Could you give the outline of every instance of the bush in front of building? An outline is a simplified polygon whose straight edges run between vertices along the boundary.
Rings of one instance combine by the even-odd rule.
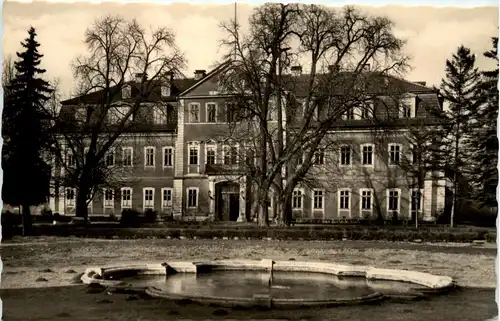
[[[120,226],[121,225],[125,227],[139,227],[141,223],[141,217],[139,212],[133,209],[124,209],[121,214],[120,222]]]
[[[144,213],[143,223],[152,223],[157,222],[158,218],[158,212],[152,209],[147,209]]]

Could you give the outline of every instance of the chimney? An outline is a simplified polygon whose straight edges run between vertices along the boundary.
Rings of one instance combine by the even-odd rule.
[[[136,83],[142,83],[143,79],[143,78],[147,79],[147,75],[143,73],[136,73],[135,75],[135,79]]]
[[[199,80],[206,76],[206,70],[195,70],[194,73],[194,78],[195,80]]]
[[[330,73],[335,73],[339,72],[340,68],[338,65],[330,65],[329,64],[328,69]]]
[[[414,83],[418,85],[425,86],[426,86],[426,81],[415,81]]]
[[[297,66],[292,66],[291,69],[292,75],[296,76],[300,76],[302,73],[302,66],[296,65]]]
[[[163,97],[167,97],[171,96],[171,88],[173,80],[173,72],[168,72],[165,74],[165,78],[164,81],[161,85],[161,96]]]

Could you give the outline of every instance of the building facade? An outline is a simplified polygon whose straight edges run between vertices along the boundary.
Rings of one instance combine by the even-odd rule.
[[[142,131],[126,133],[121,137],[119,146],[110,152],[110,166],[119,166],[123,177],[119,185],[98,192],[89,203],[89,214],[94,215],[119,215],[124,209],[134,209],[141,212],[152,209],[177,219],[239,221],[252,220],[254,195],[247,175],[241,165],[243,145],[231,139],[231,126],[234,112],[228,95],[221,91],[218,75],[225,66],[221,65],[208,73],[202,70],[196,70],[194,79],[172,80],[167,94],[164,90],[143,106],[150,126],[145,126]],[[409,144],[407,140],[408,128],[397,126],[393,128],[376,128],[370,119],[387,113],[387,104],[382,104],[385,95],[380,92],[379,99],[372,100],[370,115],[354,111],[345,113],[328,135],[343,142],[330,149],[322,149],[315,158],[315,164],[308,175],[314,177],[315,183],[299,185],[293,192],[292,205],[294,217],[306,221],[310,219],[331,220],[378,218],[407,220],[417,215],[425,220],[433,220],[443,212],[445,204],[445,181],[434,173],[426,173],[422,190],[415,187],[415,181],[404,169],[397,165],[402,159],[411,159]],[[407,120],[426,118],[431,111],[441,108],[437,93],[423,84],[412,83],[401,79],[391,78],[404,92],[407,106],[403,111],[395,109],[388,112]],[[76,194],[75,189],[60,187],[50,201],[52,211],[69,215],[74,213]],[[72,116],[86,105],[74,99],[63,102],[63,113]],[[155,113],[155,103],[166,103],[173,108],[163,123]],[[284,126],[292,126],[303,117],[299,109],[290,117],[285,117]],[[274,216],[275,200],[270,194],[269,206]],[[294,92],[294,97],[300,102],[302,98],[300,92]],[[117,101],[124,100],[128,93],[124,91]],[[300,166],[300,161],[295,159],[292,168]]]

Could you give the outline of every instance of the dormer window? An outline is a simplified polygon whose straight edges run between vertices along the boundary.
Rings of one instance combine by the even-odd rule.
[[[129,85],[124,85],[122,88],[122,99],[127,99],[131,98],[131,86]]]
[[[127,121],[128,122],[132,121],[133,119],[133,114],[130,114],[131,108],[130,106],[120,106],[118,107],[112,107],[109,109],[107,117],[108,117],[108,122],[112,124],[117,124],[121,122],[124,118],[128,116]]]
[[[405,118],[415,118],[416,116],[416,96],[404,96],[400,101],[400,117]]]
[[[172,96],[171,95],[171,89],[170,85],[166,84],[161,86],[161,97],[163,98]]]
[[[167,122],[167,114],[165,108],[159,107],[160,106],[157,106],[153,107],[153,120],[154,124],[166,124]]]

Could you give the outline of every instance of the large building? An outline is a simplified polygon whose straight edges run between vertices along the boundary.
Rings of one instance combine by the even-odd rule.
[[[89,202],[90,215],[120,215],[122,210],[132,208],[142,212],[149,208],[178,219],[242,221],[251,220],[254,197],[248,175],[240,161],[241,145],[233,140],[229,130],[234,113],[229,95],[221,90],[219,75],[229,65],[223,64],[207,73],[203,70],[197,70],[193,79],[171,79],[150,94],[132,120],[139,125],[121,136],[118,143],[106,156],[107,165],[116,169],[120,176],[119,185],[104,189]],[[430,118],[431,112],[442,108],[436,92],[422,83],[414,83],[392,77],[385,77],[383,81],[402,90],[407,104],[404,110],[392,109],[383,101],[386,93],[375,90],[370,93],[378,97],[370,102],[370,113],[346,112],[328,134],[344,142],[333,150],[323,149],[309,175],[316,177],[317,186],[299,185],[293,193],[292,205],[295,218],[332,220],[355,219],[379,216],[389,219],[409,219],[416,214],[426,220],[432,220],[443,212],[445,204],[445,183],[433,173],[426,173],[422,191],[418,190],[406,171],[396,164],[408,154],[409,144],[405,138],[408,130],[403,124],[411,124],[413,120]],[[97,92],[62,102],[61,117],[75,121],[84,114],[86,108],[102,99],[102,93]],[[76,202],[76,189],[60,186],[49,201],[53,212],[69,215],[74,214]],[[117,109],[122,108],[127,112],[127,103],[134,95],[134,81],[130,81],[114,98]],[[384,118],[388,113],[406,121],[397,126],[379,128],[370,118]],[[304,116],[299,108],[283,120],[284,128],[293,127]],[[293,98],[300,102],[304,94],[295,86],[290,88]],[[297,66],[289,77],[300,80],[306,77]],[[78,160],[69,150],[66,159],[73,167]],[[271,211],[276,207],[272,194],[269,203]],[[111,124],[114,120],[113,115],[108,115]],[[295,161],[292,167],[301,165]],[[374,134],[379,131],[384,135]]]

